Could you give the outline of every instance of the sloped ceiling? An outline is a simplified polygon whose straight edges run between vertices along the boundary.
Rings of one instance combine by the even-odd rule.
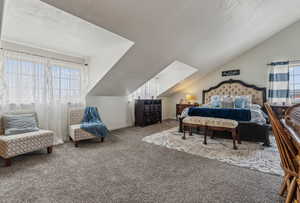
[[[159,85],[159,93],[158,97],[162,96],[169,91],[176,87],[176,85],[181,84],[183,81],[194,73],[198,71],[198,69],[192,67],[178,61],[174,61],[173,63],[169,65],[159,73],[155,76]]]
[[[183,81],[194,73],[198,71],[198,69],[192,67],[178,61],[174,61],[174,62],[170,64],[166,67],[160,72],[137,89],[129,95],[129,98],[135,98],[138,96],[145,97],[145,99],[148,99],[152,97],[152,96],[161,97],[165,94],[168,94],[168,92],[175,88],[177,85],[182,83]],[[150,89],[148,88],[151,87]]]
[[[212,0],[133,0],[84,0],[41,0],[57,7],[122,36],[136,43],[125,55],[97,84],[89,94],[94,95],[126,95],[154,76],[170,63],[177,60],[199,69],[198,74],[205,74],[258,44],[284,28],[300,19],[299,9],[300,5],[300,0]]]
[[[127,51],[133,44],[133,42],[97,26],[59,9],[38,0],[7,0],[5,4],[3,26],[1,39],[7,41],[48,50],[73,56],[85,57],[89,58],[89,63],[96,66],[97,70],[91,67],[90,72],[90,83],[92,88],[99,80]],[[98,57],[102,60],[97,61]]]

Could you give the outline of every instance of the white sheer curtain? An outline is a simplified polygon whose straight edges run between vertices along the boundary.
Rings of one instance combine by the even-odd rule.
[[[67,121],[68,105],[69,103],[76,104],[84,103],[87,78],[86,68],[82,65],[51,60],[51,59],[12,52],[4,51],[2,54],[2,88],[3,86],[1,105],[2,111],[6,112],[10,111],[27,110],[34,110],[37,112],[39,120],[39,124],[41,128],[52,130],[55,132],[55,144],[63,143],[63,141],[67,139]]]
[[[129,96],[129,100],[131,101],[135,99],[152,99],[152,98],[156,99],[159,94],[160,87],[159,85],[158,78],[155,77],[148,81],[131,94]]]
[[[294,104],[300,103],[300,64],[297,62],[293,62],[295,63],[290,64],[289,75],[289,95],[291,103]]]
[[[4,103],[4,94],[5,90],[4,83],[4,75],[3,60],[3,52],[1,52],[0,57],[0,104]],[[0,106],[0,112],[1,110],[1,104]]]

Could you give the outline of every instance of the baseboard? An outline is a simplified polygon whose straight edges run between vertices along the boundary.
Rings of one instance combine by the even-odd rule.
[[[176,120],[176,117],[169,117],[164,119],[162,120]]]

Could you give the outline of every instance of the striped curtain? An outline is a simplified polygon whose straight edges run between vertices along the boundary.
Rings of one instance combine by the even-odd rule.
[[[290,103],[289,92],[289,62],[287,61],[285,62],[274,62],[268,65],[272,66],[271,67],[269,75],[269,92],[268,96],[269,100],[270,103],[279,104],[286,104]]]

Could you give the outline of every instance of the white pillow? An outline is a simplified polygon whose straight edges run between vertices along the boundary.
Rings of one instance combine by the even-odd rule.
[[[251,109],[257,110],[261,110],[262,108],[260,105],[256,104],[251,104]]]
[[[221,97],[221,107],[224,108],[234,108],[234,98],[233,96],[225,95]]]

